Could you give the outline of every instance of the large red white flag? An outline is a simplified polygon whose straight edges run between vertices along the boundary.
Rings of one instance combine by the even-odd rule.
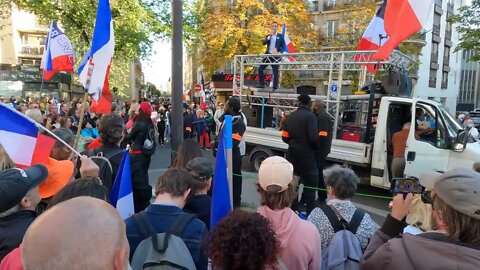
[[[388,0],[386,7],[384,18],[384,24],[385,30],[389,37],[388,39],[373,56],[373,59],[379,60],[388,59],[391,53],[402,41],[423,28],[428,30],[427,24],[431,9],[433,6],[433,0]]]

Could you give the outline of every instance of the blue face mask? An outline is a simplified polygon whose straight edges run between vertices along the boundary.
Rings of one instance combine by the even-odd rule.
[[[467,127],[472,128],[474,127],[474,124],[468,124]]]

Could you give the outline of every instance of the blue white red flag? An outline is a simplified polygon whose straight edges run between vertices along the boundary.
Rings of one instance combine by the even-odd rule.
[[[296,51],[292,41],[290,39],[287,33],[287,28],[286,23],[283,25],[282,34],[284,41],[284,51],[281,53],[295,53]]]
[[[376,14],[372,20],[369,24],[362,36],[356,49],[360,51],[374,50],[378,50],[382,44],[388,40],[388,36],[385,30],[384,23],[384,19],[385,9],[387,4],[387,0],[385,0],[378,10]],[[364,55],[356,55],[355,60],[360,62],[361,60],[370,61],[372,54],[366,54]],[[368,71],[373,74],[381,66],[377,65],[368,64],[367,67]]]
[[[80,81],[93,99],[91,110],[100,113],[110,113],[112,102],[112,97],[109,89],[108,78],[110,69],[110,65],[114,54],[115,44],[112,16],[108,0],[99,0],[91,48],[87,53],[80,66],[78,73]]]
[[[74,69],[74,53],[72,45],[69,39],[57,25],[53,20],[50,25],[50,29],[48,35],[44,51],[42,58],[40,69],[43,70],[43,78],[46,80],[51,80],[55,73],[59,71],[63,71],[73,73]]]
[[[206,110],[207,106],[206,105],[206,96],[204,84],[205,84],[203,74],[202,72],[201,77],[201,93],[200,91],[201,97],[201,106],[202,110]]]
[[[215,168],[213,186],[212,195],[211,218],[211,230],[213,230],[218,223],[231,211],[231,207],[229,186],[227,172],[227,160],[225,140],[225,127],[220,131],[219,140]]]
[[[124,220],[128,218],[134,214],[134,206],[133,195],[132,182],[129,151],[125,151],[120,164],[112,189],[110,196],[110,201],[112,205],[116,208],[119,214]]]
[[[36,164],[48,162],[51,150],[55,144],[55,140],[45,135],[39,133],[34,121],[7,105],[0,103],[0,143],[4,148],[11,159],[20,168],[25,168]]]

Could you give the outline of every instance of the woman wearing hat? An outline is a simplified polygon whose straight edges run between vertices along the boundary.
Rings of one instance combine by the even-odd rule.
[[[149,102],[142,102],[136,110],[136,114],[133,120],[133,126],[123,142],[131,145],[130,149],[132,168],[132,184],[135,209],[135,213],[144,210],[149,204],[151,196],[151,187],[148,180],[148,172],[151,160],[151,154],[146,152],[144,145],[149,133],[154,127],[151,117],[152,110]],[[155,141],[153,137],[153,150],[156,148]]]

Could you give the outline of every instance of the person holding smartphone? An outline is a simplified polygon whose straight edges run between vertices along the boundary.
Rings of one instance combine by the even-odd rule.
[[[406,225],[405,219],[410,210],[412,202],[414,197],[412,193],[398,193],[393,198],[391,206],[391,212],[380,229],[374,234],[365,252],[361,262],[361,269],[388,269],[392,270],[401,269],[480,269],[480,174],[470,169],[458,168],[443,173],[433,172],[424,173],[420,177],[420,183],[429,191],[422,193],[423,201],[432,205],[432,226],[435,231],[412,235],[408,233],[401,234]]]

